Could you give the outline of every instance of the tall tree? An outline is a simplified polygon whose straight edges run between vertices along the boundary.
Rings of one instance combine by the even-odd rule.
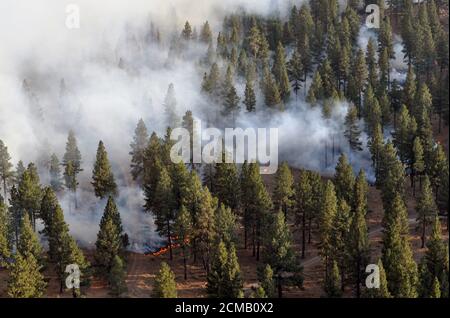
[[[206,187],[201,192],[198,206],[198,210],[195,216],[196,224],[195,223],[194,237],[196,245],[196,250],[200,253],[204,269],[208,274],[210,270],[211,255],[212,257],[214,239],[216,235],[215,233],[214,214],[217,208],[217,199],[213,197]]]
[[[50,185],[55,192],[60,192],[63,188],[63,180],[62,182],[60,163],[58,158],[56,154],[52,154],[50,162],[49,172],[50,176]]]
[[[167,239],[169,247],[170,253],[170,259],[173,260],[172,246],[173,230],[173,223],[175,220],[174,201],[173,186],[170,176],[166,168],[164,166],[161,171],[160,176],[158,183],[156,187],[155,196],[156,197],[155,206],[153,213],[155,217],[155,223],[159,234]]]
[[[135,129],[133,140],[131,144],[130,143],[131,150],[129,154],[131,155],[131,174],[134,180],[136,180],[141,186],[144,178],[144,161],[145,149],[147,148],[149,141],[148,131],[143,119],[140,119]]]
[[[294,190],[294,180],[290,169],[287,162],[283,162],[277,171],[275,178],[275,187],[273,195],[274,210],[282,210],[284,214],[286,219],[288,214],[293,204]]]
[[[40,204],[42,195],[42,190],[40,186],[40,180],[38,175],[37,170],[34,164],[30,163],[27,168],[23,175],[18,187],[18,199],[19,207],[22,211],[22,213],[27,212],[31,223],[34,230],[35,228],[36,220],[39,215]]]
[[[274,62],[272,69],[272,73],[274,74],[275,80],[279,89],[280,95],[283,101],[286,103],[290,95],[290,89],[288,73],[286,62],[286,56],[284,48],[280,41],[277,46],[275,55]]]
[[[247,112],[251,112],[255,111],[256,105],[256,97],[252,81],[248,78],[247,77],[246,83],[243,102],[246,107]]]
[[[64,174],[65,180],[65,184],[68,189],[74,193],[75,208],[77,208],[77,204],[76,193],[78,183],[77,180],[77,175],[83,170],[81,167],[81,154],[78,148],[77,141],[74,133],[71,129],[68,135],[68,139],[66,145],[66,150],[63,159],[62,163],[65,168]]]
[[[365,173],[361,170],[355,182],[355,202],[352,220],[349,233],[349,238],[350,264],[353,264],[352,273],[353,281],[355,282],[356,296],[359,298],[361,294],[361,286],[363,278],[363,273],[369,260],[370,254],[369,241],[365,216],[367,212],[367,183]]]
[[[106,150],[102,141],[100,141],[97,150],[96,161],[94,165],[92,178],[93,180],[92,184],[94,188],[95,195],[102,199],[109,196],[117,196],[117,185],[115,181],[111,166],[109,162]]]
[[[389,290],[393,297],[401,297],[412,298],[417,297],[418,277],[417,266],[413,258],[413,255],[407,233],[404,232],[404,221],[406,213],[406,207],[401,199],[395,199],[389,212],[391,216],[384,224],[383,236],[382,259],[386,272]]]
[[[347,158],[345,154],[341,154],[335,169],[334,183],[337,197],[343,199],[350,204],[353,202],[353,191],[355,180],[355,178],[352,167],[349,163]]]
[[[184,277],[185,281],[187,278],[187,262],[189,250],[190,242],[192,240],[193,224],[192,220],[191,215],[184,205],[183,205],[180,210],[175,221],[174,228],[176,235],[176,241],[180,246],[182,250],[183,255]]]
[[[353,105],[349,107],[348,112],[345,119],[345,127],[344,135],[347,139],[349,143],[351,150],[356,151],[362,151],[362,143],[360,139],[361,132],[359,128],[358,121],[357,109]]]
[[[379,288],[373,288],[366,290],[366,296],[370,298],[391,298],[392,296],[389,291],[388,286],[386,275],[382,261],[379,259],[377,264],[379,271],[379,284],[380,282]]]
[[[179,118],[177,114],[177,102],[175,93],[175,89],[173,83],[170,83],[164,100],[164,106],[166,119],[166,123],[169,127],[174,128],[176,128],[179,124]]]
[[[322,201],[320,219],[320,224],[319,226],[321,235],[320,246],[320,254],[323,259],[325,270],[325,279],[327,281],[330,267],[330,260],[332,259],[333,243],[332,230],[333,232],[333,224],[337,211],[337,200],[336,195],[335,188],[332,182],[328,181],[325,188],[324,195]]]
[[[8,295],[13,298],[38,298],[43,296],[46,286],[42,273],[40,272],[41,268],[34,256],[24,256],[19,253],[16,253],[14,259],[13,265],[11,267],[10,277],[8,283]]]
[[[156,298],[177,298],[177,291],[176,286],[175,275],[167,263],[163,262],[162,261],[160,269],[155,278],[153,287],[152,296]]]
[[[13,168],[13,166],[11,162],[10,163],[11,158],[8,152],[8,150],[6,146],[0,138],[0,178],[2,182],[3,191],[4,195],[4,199],[6,200],[8,191],[8,185],[12,180],[14,176],[12,168]]]
[[[4,203],[0,198],[0,267],[6,267],[9,261],[11,255],[12,249],[12,220],[9,211]]]
[[[127,292],[126,277],[126,266],[121,258],[117,254],[113,261],[112,267],[108,277],[108,281],[110,289],[111,294],[116,297],[120,297]]]
[[[207,292],[210,297],[217,298],[243,298],[243,284],[240,272],[240,268],[237,259],[235,247],[233,243],[227,250],[225,243],[220,240],[214,252],[211,265],[211,269],[207,277]]]
[[[424,258],[426,269],[430,276],[437,278],[440,284],[441,288],[441,293],[443,297],[448,297],[449,263],[448,244],[445,244],[442,238],[442,231],[440,222],[438,217],[435,217],[430,238],[427,243],[427,250]],[[430,291],[430,285],[424,286],[426,291]]]
[[[283,293],[283,285],[289,284],[293,284],[297,286],[301,286],[303,281],[302,274],[301,276],[302,268],[297,263],[292,244],[292,237],[289,229],[284,217],[284,215],[281,211],[275,215],[272,221],[268,227],[264,237],[264,245],[265,247],[263,257],[264,263],[269,264],[273,270],[274,275],[277,283],[278,297],[281,298]]]
[[[421,195],[417,202],[416,210],[418,214],[417,219],[417,225],[420,231],[421,240],[422,246],[420,247],[425,248],[427,227],[432,224],[433,221],[437,215],[437,207],[436,205],[428,176],[425,176],[424,180],[422,184],[422,188]]]
[[[106,274],[110,272],[115,256],[120,255],[124,247],[124,236],[119,212],[113,198],[109,196],[100,224],[100,228],[97,236],[95,256],[96,263],[100,266],[101,271]]]

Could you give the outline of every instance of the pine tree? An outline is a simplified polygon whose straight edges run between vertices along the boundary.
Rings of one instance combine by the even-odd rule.
[[[248,216],[250,220],[251,234],[253,253],[257,260],[259,260],[260,248],[262,241],[265,222],[269,212],[272,208],[273,204],[261,177],[259,165],[256,163],[250,163],[247,174],[246,179],[243,184],[246,189],[246,196],[249,202],[244,202],[244,206],[246,207]]]
[[[441,293],[439,280],[438,280],[436,276],[433,281],[433,284],[431,288],[431,292],[429,297],[432,298],[441,298]]]
[[[85,273],[89,265],[85,259],[82,253],[69,233],[69,227],[65,222],[63,212],[59,205],[57,205],[52,216],[51,226],[51,230],[48,236],[50,245],[52,246],[52,260],[55,264],[56,273],[60,282],[60,292],[62,293],[64,289],[64,283],[66,279],[66,266],[70,264],[77,263],[81,273]],[[74,296],[78,295],[79,291],[73,290]]]
[[[374,128],[371,138],[368,142],[368,146],[371,154],[372,162],[375,172],[375,176],[377,180],[379,177],[379,173],[381,161],[381,157],[384,146],[384,137],[382,131],[381,125],[377,124]]]
[[[375,45],[374,41],[372,37],[370,37],[367,45],[366,54],[366,64],[368,68],[368,82],[370,86],[375,87],[377,87],[376,86],[378,82],[378,76],[376,58]]]
[[[108,280],[109,285],[111,294],[116,297],[120,297],[127,292],[126,277],[126,266],[121,258],[117,254],[114,258]]]
[[[394,144],[398,150],[400,159],[402,163],[407,164],[411,162],[413,143],[417,128],[417,125],[414,119],[410,117],[407,107],[404,104],[400,112],[399,122],[396,128],[394,135]]]
[[[207,44],[212,42],[212,32],[208,21],[206,21],[203,25],[200,34],[200,40],[205,43],[207,43]]]
[[[152,297],[157,298],[177,298],[177,294],[176,283],[174,274],[167,263],[163,262],[162,261],[160,269],[157,275],[156,275],[153,287]]]
[[[14,175],[14,183],[17,184],[19,183],[26,169],[24,165],[22,160],[18,160],[20,161],[17,163]]]
[[[25,256],[21,255],[21,253],[16,253],[14,259],[11,269],[10,277],[8,283],[8,295],[13,298],[37,298],[42,297],[46,288],[46,284],[43,276],[40,271],[41,267],[33,255]]]
[[[215,235],[214,214],[217,208],[217,199],[213,197],[207,188],[204,187],[200,195],[198,206],[198,210],[195,216],[194,238],[196,246],[196,250],[201,256],[204,269],[208,273],[210,269],[210,263],[213,250],[212,251]]]
[[[298,48],[294,51],[294,52],[288,64],[288,71],[289,79],[291,83],[292,90],[293,90],[296,96],[296,100],[298,98],[298,94],[302,86],[302,82],[304,81],[303,74],[302,56],[301,55]]]
[[[81,154],[79,150],[77,145],[77,141],[73,131],[69,130],[68,139],[66,145],[66,150],[63,159],[62,163],[65,168],[64,173],[65,185],[74,195],[75,208],[77,208],[77,202],[76,193],[78,184],[77,179],[77,175],[83,170],[81,167]]]
[[[437,144],[432,153],[430,158],[428,172],[429,170],[430,181],[433,188],[435,194],[438,194],[442,187],[442,176],[445,175],[445,171],[448,170],[448,166],[449,166],[447,158],[445,153],[441,144]]]
[[[263,89],[265,101],[266,106],[270,108],[278,108],[279,110],[283,110],[283,105],[281,96],[280,91],[276,82],[269,71],[267,65],[264,70],[263,85]]]
[[[389,290],[393,297],[403,297],[410,298],[417,297],[418,277],[417,266],[414,260],[408,236],[404,231],[404,215],[406,215],[406,209],[401,199],[394,201],[389,213],[392,216],[384,222],[383,238],[382,259],[386,272]]]
[[[144,182],[145,206],[146,212],[150,211],[154,208],[155,200],[155,193],[156,187],[158,182],[162,164],[162,146],[160,140],[156,134],[157,133],[152,133],[150,140],[144,152],[144,176],[143,180]]]
[[[322,256],[326,270],[326,278],[328,277],[328,273],[329,263],[331,256],[333,245],[332,237],[333,223],[335,216],[337,212],[337,201],[334,184],[329,180],[326,185],[324,195],[322,199],[321,211],[320,218],[320,226],[319,226],[321,234],[320,247],[320,255]]]
[[[245,97],[243,102],[246,107],[247,112],[251,112],[255,111],[256,105],[256,96],[254,90],[253,85],[251,80],[247,79],[245,89],[245,94],[244,92]]]
[[[341,280],[341,289],[343,290],[345,287],[347,272],[349,255],[350,251],[347,245],[349,240],[351,220],[351,209],[349,205],[344,199],[338,199],[337,211],[333,221],[334,225],[332,229],[331,235],[331,239],[333,242],[333,250],[332,254],[334,255],[333,259],[337,264],[339,269]]]
[[[288,214],[293,204],[294,188],[294,180],[290,169],[287,162],[283,162],[277,171],[275,178],[275,187],[273,195],[273,201],[275,210],[282,210],[284,214],[286,219]]]
[[[236,117],[238,113],[240,108],[239,106],[239,102],[240,100],[235,88],[232,84],[226,94],[224,105],[224,108],[223,115],[227,116],[230,115],[232,116],[233,124],[234,126],[236,121]]]
[[[424,258],[426,269],[430,276],[438,278],[439,282],[441,286],[441,292],[444,297],[448,297],[449,258],[448,253],[448,244],[445,244],[442,238],[442,234],[441,225],[438,217],[435,217],[433,223],[432,231],[429,239],[427,243],[427,250]],[[431,287],[430,284],[422,287],[424,287],[426,291],[429,291]]]
[[[341,275],[340,275],[338,266],[336,262],[337,261],[333,261],[331,267],[329,271],[329,275],[325,277],[325,282],[324,289],[328,298],[338,298],[342,296],[342,293],[340,285],[341,279]]]
[[[312,213],[313,207],[313,201],[312,199],[313,191],[310,179],[311,174],[307,171],[302,171],[300,177],[299,181],[296,188],[295,207],[295,225],[301,230],[302,236],[301,258],[305,258],[306,244],[306,239],[307,221],[308,215]]]
[[[323,85],[321,77],[319,72],[317,71],[316,71],[309,89],[308,94],[306,99],[309,104],[315,105],[317,101],[321,99],[323,96]]]
[[[182,31],[181,35],[184,40],[188,40],[192,39],[192,36],[193,34],[191,26],[188,21],[186,21],[184,27],[183,31]]]
[[[425,170],[424,153],[422,143],[419,137],[414,138],[413,151],[412,177],[413,187],[413,194],[415,197],[415,187],[417,178],[419,179],[419,183],[422,184],[422,181],[421,177],[423,174]]]
[[[76,191],[78,186],[77,175],[72,161],[69,161],[65,167],[64,175],[65,185],[67,189],[74,193],[75,205],[76,208],[77,206]]]
[[[218,241],[222,241],[226,246],[228,248],[233,244],[237,243],[237,236],[236,217],[232,210],[223,204],[221,204],[217,210],[214,217],[215,227],[215,232]]]
[[[176,235],[176,241],[180,246],[182,250],[183,255],[184,275],[184,279],[187,280],[187,262],[190,243],[192,239],[193,225],[191,215],[184,205],[183,205],[180,210],[175,221],[174,228]]]
[[[169,127],[174,128],[178,127],[179,123],[179,118],[177,115],[177,101],[176,99],[174,85],[170,83],[165,97],[163,106],[164,106],[165,111],[166,123]]]
[[[361,104],[362,100],[361,96],[368,76],[364,53],[360,48],[356,55],[352,69],[351,75],[353,88],[355,95],[353,101],[356,103],[358,111],[358,115],[361,116]]]
[[[274,74],[275,80],[279,89],[280,96],[284,102],[288,102],[287,101],[290,95],[290,87],[288,73],[286,64],[286,60],[285,51],[283,45],[279,41],[276,51],[274,62],[272,69],[272,73]]]
[[[420,229],[421,236],[422,248],[426,247],[425,246],[426,238],[426,230],[428,226],[432,224],[433,219],[437,216],[437,209],[432,191],[430,182],[428,176],[425,176],[422,186],[421,196],[417,203],[416,211],[418,212],[417,221],[418,229]]]
[[[21,225],[20,232],[19,240],[17,244],[17,250],[23,257],[27,258],[31,256],[40,264],[43,264],[43,250],[38,238],[36,234],[33,230],[28,214],[25,214]]]
[[[404,193],[405,174],[405,170],[404,166],[397,157],[397,153],[392,143],[389,141],[384,147],[381,158],[379,169],[379,175],[377,179],[377,183],[382,191],[382,195],[383,205],[385,209],[389,209],[394,198],[398,194],[402,197]]]
[[[366,296],[369,298],[391,298],[392,296],[389,291],[388,286],[386,275],[382,261],[379,259],[377,264],[379,271],[379,276],[380,284],[379,288],[374,288],[366,290]]]
[[[350,264],[354,264],[351,271],[356,288],[356,296],[359,298],[361,294],[360,289],[364,270],[369,260],[370,254],[369,241],[365,216],[367,212],[367,183],[365,173],[361,170],[357,178],[355,185],[355,202],[352,220],[349,233],[349,238]]]
[[[0,198],[0,267],[6,267],[8,263],[11,256],[12,244],[11,229],[11,219],[10,214],[4,202]]]
[[[56,154],[52,154],[51,158],[49,171],[50,177],[50,184],[52,188],[55,192],[60,192],[63,188],[63,184],[61,174],[60,162]]]
[[[8,152],[7,148],[1,139],[0,140],[0,178],[2,182],[3,191],[4,195],[4,199],[6,200],[8,191],[8,185],[12,180],[14,176],[12,169],[13,166],[11,162],[10,163],[11,158]]]
[[[175,221],[174,204],[173,184],[167,170],[164,166],[161,171],[159,180],[156,188],[155,195],[156,200],[155,205],[155,209],[153,213],[155,217],[155,223],[159,234],[167,239],[169,247],[170,253],[170,259],[173,259],[172,247],[173,227],[173,222]]]
[[[343,199],[348,203],[353,203],[353,191],[355,180],[355,178],[352,167],[349,163],[345,154],[341,154],[335,169],[334,183],[335,185],[336,194],[338,198]]]
[[[109,196],[100,224],[100,229],[97,235],[95,258],[96,262],[105,273],[109,273],[116,255],[120,255],[124,247],[124,243],[122,231],[123,231],[119,212],[113,198]]]
[[[363,151],[362,144],[360,139],[361,132],[359,128],[358,121],[357,109],[352,104],[348,110],[345,120],[345,126],[346,128],[344,134],[348,141],[350,146],[350,149],[354,151]]]
[[[82,171],[81,166],[81,154],[78,148],[77,143],[77,141],[74,132],[71,130],[68,135],[68,139],[66,145],[66,149],[65,153],[63,157],[63,165],[66,166],[71,162],[72,162],[73,167],[75,174],[75,175]]]
[[[266,264],[262,269],[258,271],[258,278],[260,282],[260,287],[264,290],[264,294],[267,298],[271,298],[275,297],[276,293],[276,288],[274,279],[273,275],[273,271],[270,265]]]
[[[131,144],[130,143],[131,150],[129,154],[132,156],[131,163],[131,174],[134,180],[138,181],[138,184],[142,185],[143,180],[144,176],[144,158],[145,150],[147,147],[149,138],[147,128],[143,120],[140,119],[135,129],[133,140]]]
[[[243,294],[243,283],[241,277],[239,265],[237,261],[235,246],[232,243],[228,250],[228,252],[224,242],[220,241],[216,247],[211,266],[211,270],[207,276],[207,292],[210,297],[215,298],[242,298]]]
[[[408,71],[403,89],[403,94],[402,101],[408,108],[410,113],[413,109],[414,105],[414,100],[416,93],[416,88],[417,86],[414,71],[411,65],[410,65],[408,69]]]
[[[93,174],[92,178],[93,180],[92,184],[94,188],[95,194],[98,197],[102,199],[109,196],[117,196],[117,186],[115,182],[113,173],[108,158],[106,150],[102,141],[100,141],[97,150],[96,161],[94,165]]]
[[[303,281],[301,273],[302,269],[297,263],[292,244],[292,236],[284,218],[284,214],[280,211],[270,223],[265,234],[264,241],[264,245],[265,247],[263,257],[264,263],[269,264],[273,271],[277,283],[278,297],[281,298],[283,290],[282,287],[288,283],[292,283],[300,287]],[[286,273],[293,274],[288,280]]]

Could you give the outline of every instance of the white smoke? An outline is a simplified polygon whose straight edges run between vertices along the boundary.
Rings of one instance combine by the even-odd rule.
[[[216,36],[222,25],[223,16],[238,9],[259,14],[285,13],[292,3],[299,4],[304,1],[249,0],[218,1],[214,0],[193,1],[183,0],[155,1],[142,0],[118,1],[77,1],[43,0],[39,1],[3,0],[0,4],[0,36],[2,40],[0,51],[0,137],[7,145],[14,162],[38,162],[43,183],[49,182],[43,163],[53,151],[61,158],[63,154],[68,131],[74,130],[83,158],[83,170],[79,177],[80,187],[78,194],[79,209],[75,210],[72,204],[73,199],[68,193],[61,195],[60,200],[72,233],[79,242],[91,246],[95,242],[99,222],[106,202],[94,198],[91,182],[92,169],[99,140],[104,141],[119,187],[120,195],[117,202],[125,230],[129,235],[133,250],[141,250],[147,241],[158,241],[151,216],[142,212],[144,202],[141,190],[130,181],[129,168],[130,162],[129,147],[137,121],[143,117],[149,130],[163,134],[165,127],[162,104],[169,84],[174,83],[180,116],[190,108],[196,116],[207,120],[210,113],[218,113],[220,106],[212,104],[199,93],[204,70],[197,62],[206,54],[206,46],[199,44],[191,45],[180,58],[169,58],[170,42],[174,34],[179,34],[186,19],[199,30],[204,21],[209,20]],[[352,154],[342,133],[344,119],[348,105],[344,102],[335,105],[330,120],[323,119],[320,107],[312,108],[301,97],[298,102],[292,101],[284,113],[241,114],[238,121],[239,127],[278,127],[280,132],[280,160],[287,160],[293,167],[314,169],[331,175],[340,152],[348,153],[355,170],[363,168],[371,175],[370,160],[367,149],[360,153]],[[70,2],[80,6],[80,29],[69,30],[65,25],[65,8]],[[151,23],[160,28],[163,37],[161,46],[145,40]],[[244,89],[243,81],[237,80],[237,89],[241,97]],[[264,108],[262,97],[258,95],[258,109]],[[28,94],[24,93],[23,84],[24,78],[29,88]]]

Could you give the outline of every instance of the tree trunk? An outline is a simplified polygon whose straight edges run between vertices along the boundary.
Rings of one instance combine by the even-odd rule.
[[[358,258],[357,265],[357,271],[356,288],[356,297],[359,298],[360,298],[360,294],[361,294],[360,290],[361,276],[360,278],[361,272],[361,266],[360,261]]]
[[[6,205],[7,199],[7,190],[6,183],[6,179],[7,178],[3,177],[3,183],[4,195],[4,199]]]
[[[172,242],[170,226],[170,222],[168,218],[167,221],[167,232],[169,248],[170,258],[171,262],[173,259]]]
[[[252,229],[252,256],[255,257],[256,255],[256,249],[255,232],[255,227],[253,224]]]
[[[304,259],[305,257],[305,251],[306,245],[305,247],[306,235],[306,227],[305,229],[306,223],[306,213],[307,212],[303,211],[302,216],[302,251],[301,258]]]
[[[248,227],[245,223],[244,228],[244,248],[246,251],[247,247],[248,231]]]
[[[423,219],[422,229],[421,242],[421,248],[424,248],[425,247],[426,225],[425,221],[426,223],[425,216]]]
[[[311,239],[312,235],[311,234],[312,222],[312,218],[313,217],[309,216],[308,221],[308,244],[311,244]]]
[[[278,274],[277,285],[278,293],[278,297],[281,298],[282,298],[282,286],[281,279],[282,281],[281,274]]]
[[[184,273],[184,279],[187,280],[187,266],[186,251],[184,246],[183,248],[183,257]]]

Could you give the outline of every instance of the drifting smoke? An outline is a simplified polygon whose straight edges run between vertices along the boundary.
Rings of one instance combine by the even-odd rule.
[[[63,154],[68,131],[72,129],[76,135],[83,158],[83,171],[79,175],[80,188],[77,193],[79,206],[75,211],[71,194],[66,193],[59,198],[72,233],[81,244],[91,245],[95,242],[99,222],[106,202],[95,199],[90,181],[98,140],[104,140],[119,188],[118,204],[125,230],[129,234],[132,249],[141,251],[145,242],[159,240],[150,215],[143,213],[143,193],[131,180],[129,148],[136,124],[141,117],[146,122],[148,130],[163,134],[165,128],[163,102],[169,84],[173,82],[178,100],[178,112],[181,116],[188,108],[199,118],[214,125],[209,119],[219,109],[220,105],[211,105],[200,93],[202,73],[197,62],[206,54],[207,46],[195,44],[186,49],[181,58],[170,58],[170,43],[174,33],[178,35],[186,19],[199,30],[202,24],[208,19],[215,33],[221,28],[223,16],[238,9],[264,15],[276,13],[285,14],[293,1],[255,0],[210,1],[187,1],[180,0],[162,1],[104,1],[102,5],[97,1],[79,0],[81,28],[72,30],[65,28],[65,6],[73,1],[48,0],[42,1],[3,0],[0,4],[0,36],[2,43],[0,62],[0,138],[5,142],[14,161],[34,162],[38,164],[43,184],[49,181],[46,166],[50,154],[54,152],[61,158]],[[330,119],[323,119],[320,106],[312,108],[304,102],[303,97],[286,105],[286,113],[271,114],[261,111],[256,114],[241,114],[236,125],[243,128],[279,127],[280,161],[285,160],[295,167],[313,169],[331,175],[340,152],[348,153],[355,170],[362,168],[373,178],[368,150],[351,154],[343,134],[343,124],[348,105],[344,102],[335,104]],[[149,39],[151,24],[161,29],[162,44],[156,44]],[[238,79],[237,90],[243,96],[244,83]],[[257,108],[262,108],[262,97],[259,95]],[[298,5],[303,1],[294,1]]]

